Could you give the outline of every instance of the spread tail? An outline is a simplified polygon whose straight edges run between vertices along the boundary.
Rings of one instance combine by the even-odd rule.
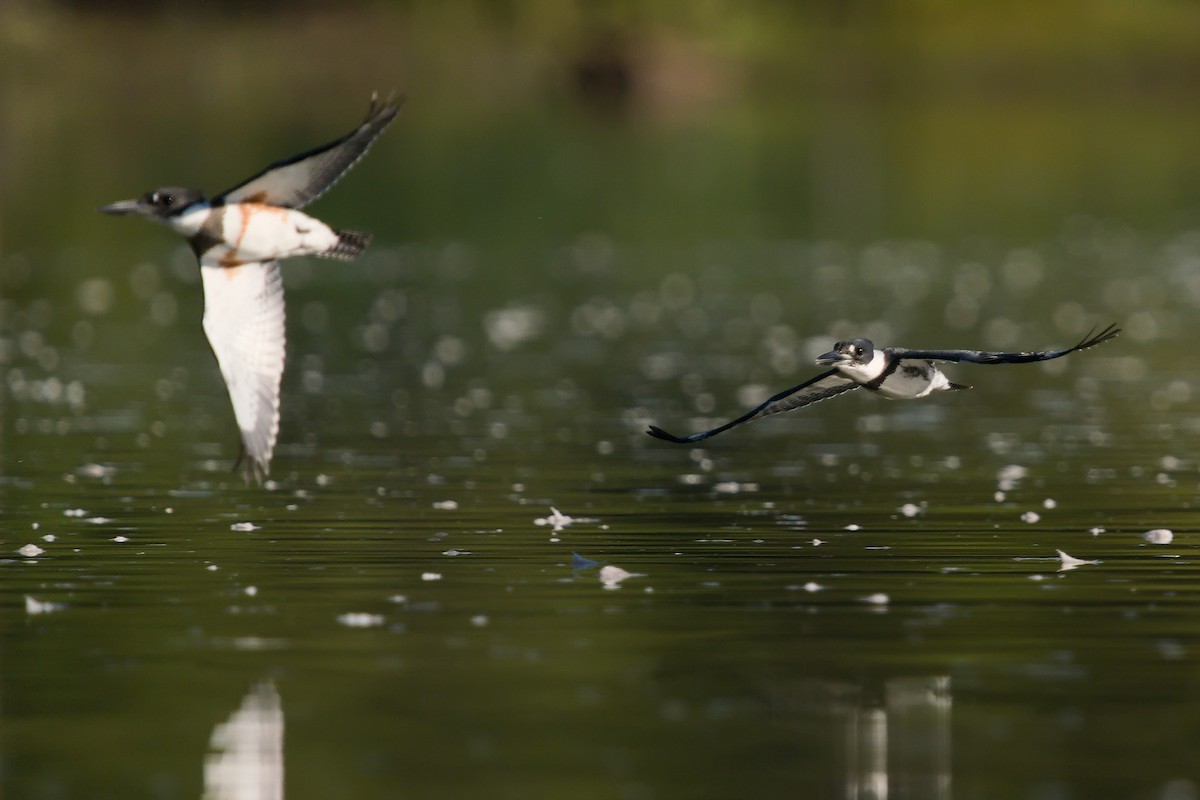
[[[955,383],[951,382],[948,386],[949,390],[966,390],[972,388],[971,386],[962,384]]]
[[[343,230],[335,230],[338,236],[338,241],[335,246],[320,254],[321,256],[340,260],[352,260],[360,255],[372,240],[372,234],[357,231]]]

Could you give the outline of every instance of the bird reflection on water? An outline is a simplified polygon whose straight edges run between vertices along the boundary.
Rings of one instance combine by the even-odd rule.
[[[284,718],[280,697],[272,681],[265,681],[252,688],[245,696],[240,707],[225,721],[215,726],[210,737],[209,754],[205,757],[203,800],[281,800],[284,796]]]

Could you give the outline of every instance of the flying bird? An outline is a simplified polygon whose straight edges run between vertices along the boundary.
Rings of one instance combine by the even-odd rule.
[[[199,261],[204,297],[203,328],[227,388],[241,436],[239,463],[244,459],[246,480],[260,482],[268,473],[279,429],[280,388],[285,359],[285,313],[279,259],[311,255],[347,261],[360,255],[372,239],[369,233],[336,229],[299,211],[331,188],[360,159],[397,114],[403,98],[382,102],[374,95],[364,121],[351,132],[327,144],[274,163],[211,200],[194,188],[160,187],[140,197],[103,206],[101,213],[139,216],[167,226],[185,237]]]
[[[833,368],[798,385],[778,393],[744,415],[711,430],[687,436],[675,436],[656,426],[649,426],[649,436],[675,443],[686,444],[703,440],[739,425],[762,417],[807,406],[861,387],[891,399],[918,399],[936,392],[967,389],[971,387],[951,382],[933,362],[966,362],[982,364],[1015,364],[1051,360],[1107,342],[1121,332],[1117,325],[1110,325],[1097,334],[1090,333],[1076,345],[1062,350],[1022,352],[992,352],[972,350],[918,350],[902,348],[877,348],[868,339],[856,338],[836,343],[833,350],[816,358],[816,364]]]

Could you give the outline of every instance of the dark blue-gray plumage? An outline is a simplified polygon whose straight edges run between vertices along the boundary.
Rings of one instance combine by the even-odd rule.
[[[1073,347],[1050,351],[995,352],[972,350],[923,350],[900,348],[877,348],[868,340],[859,338],[838,342],[833,350],[816,359],[817,364],[834,368],[803,383],[778,393],[744,415],[711,430],[687,436],[675,436],[656,426],[650,426],[647,432],[652,437],[675,443],[686,444],[704,440],[736,426],[765,416],[803,407],[861,387],[892,399],[917,399],[935,392],[970,388],[949,381],[933,362],[938,361],[986,364],[1014,364],[1051,360],[1107,342],[1121,332],[1117,325],[1110,325],[1098,334],[1090,333]]]

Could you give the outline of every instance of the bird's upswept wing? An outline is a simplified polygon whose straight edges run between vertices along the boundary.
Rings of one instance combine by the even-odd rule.
[[[803,407],[838,395],[858,387],[860,385],[835,369],[821,374],[803,383],[776,394],[754,409],[740,417],[718,427],[708,431],[684,437],[675,436],[655,426],[650,426],[647,432],[650,436],[670,442],[683,444],[692,443],[708,438],[738,425],[769,415]]]
[[[380,105],[377,95],[372,98],[366,119],[359,127],[337,140],[297,155],[276,162],[216,198],[213,203],[256,202],[290,208],[302,208],[322,195],[362,158],[373,142],[396,116],[403,98],[387,101]]]
[[[1000,364],[1027,363],[1054,359],[1102,344],[1117,336],[1122,331],[1115,324],[1111,324],[1096,335],[1092,331],[1077,344],[1069,348],[1049,351],[1013,352],[993,352],[970,350],[913,350],[902,348],[888,348],[888,352],[901,359],[913,359],[955,362],[967,362],[983,364]]]
[[[252,475],[259,483],[268,472],[279,428],[280,388],[285,358],[285,317],[282,279],[277,261],[246,263],[233,267],[201,263],[201,272],[205,304],[203,328],[215,355],[233,407],[247,461],[246,466],[247,481]]]

